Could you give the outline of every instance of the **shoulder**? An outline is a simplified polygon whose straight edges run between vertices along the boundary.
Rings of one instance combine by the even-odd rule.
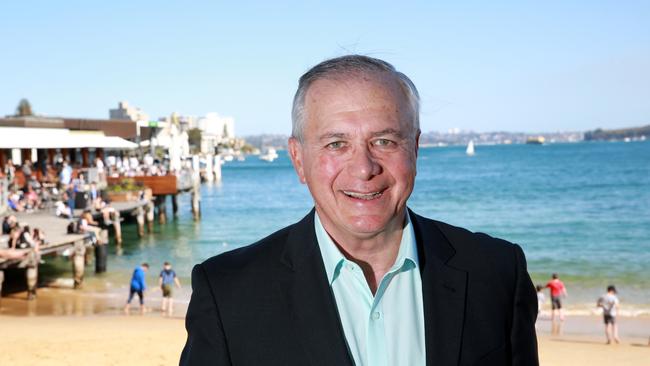
[[[221,273],[225,274],[246,271],[256,271],[271,266],[275,263],[278,262],[284,248],[284,245],[291,230],[296,224],[294,224],[277,231],[270,235],[254,243],[241,248],[235,249],[210,258],[203,262],[201,265],[208,274],[216,274]]]
[[[497,281],[502,280],[507,281],[518,276],[519,272],[526,268],[526,261],[523,251],[519,245],[479,232],[473,232],[469,230],[442,222],[421,217],[416,217],[423,239],[422,245],[425,246],[425,251],[433,252],[439,258],[452,267],[463,270],[483,278],[486,281]]]
[[[428,228],[428,230],[437,229],[450,244],[456,253],[454,255],[466,258],[475,258],[480,260],[479,254],[483,254],[491,256],[497,255],[504,255],[511,256],[515,252],[521,250],[519,246],[506,240],[494,237],[482,232],[473,232],[464,228],[456,226],[443,222],[415,215],[420,225]]]

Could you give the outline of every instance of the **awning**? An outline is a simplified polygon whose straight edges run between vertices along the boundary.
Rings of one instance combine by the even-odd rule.
[[[102,131],[71,131],[67,129],[31,128],[7,127],[0,127],[0,149],[11,149],[18,148],[23,149],[76,148],[93,148],[116,149],[132,149],[137,148],[137,144],[116,136],[105,136]]]

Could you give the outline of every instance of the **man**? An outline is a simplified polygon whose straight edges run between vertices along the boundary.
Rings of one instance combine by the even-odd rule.
[[[71,168],[66,160],[64,160],[63,163],[61,171],[59,175],[59,181],[61,189],[65,189],[71,182],[72,178],[72,172],[73,174],[72,168]]]
[[[315,208],[302,221],[281,230],[255,244],[214,257],[195,267],[192,276],[193,293],[186,319],[188,339],[180,360],[185,365],[538,365],[534,324],[537,311],[535,291],[526,270],[524,255],[518,246],[421,217],[407,209],[406,202],[414,186],[419,134],[418,92],[410,80],[384,61],[362,56],[346,56],[322,62],[301,77],[293,108],[293,129],[288,148],[298,177],[310,189]]]
[[[546,285],[547,288],[550,288],[552,311],[551,318],[554,323],[556,320],[556,311],[558,315],[559,321],[564,321],[564,313],[562,307],[562,297],[568,296],[568,294],[565,286],[559,278],[558,273],[553,273],[550,281]]]

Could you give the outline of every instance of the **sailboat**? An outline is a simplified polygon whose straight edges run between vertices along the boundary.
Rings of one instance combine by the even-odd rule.
[[[466,149],[466,153],[468,156],[472,156],[475,155],[475,150],[473,140],[470,140],[468,144]]]

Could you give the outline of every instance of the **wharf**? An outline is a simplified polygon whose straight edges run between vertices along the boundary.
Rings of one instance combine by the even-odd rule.
[[[0,259],[0,293],[4,276],[4,270],[10,268],[26,268],[27,285],[30,296],[35,294],[40,257],[51,255],[61,255],[72,256],[72,267],[75,287],[79,287],[83,280],[84,266],[89,262],[86,257],[89,247],[95,246],[96,271],[101,272],[106,270],[106,245],[108,241],[108,231],[104,229],[100,231],[101,242],[94,242],[90,233],[83,233],[67,234],[67,228],[69,223],[77,220],[84,210],[74,209],[75,218],[71,219],[57,217],[51,210],[45,210],[28,213],[14,213],[19,223],[27,225],[32,229],[37,228],[43,231],[46,243],[40,246],[38,256],[32,251],[23,259]],[[117,220],[113,225],[118,243],[121,241],[120,216],[137,216],[138,225],[143,227],[145,210],[151,207],[150,200],[138,200],[140,201],[115,202],[110,205],[116,210]],[[99,218],[102,213],[96,212],[92,215]],[[3,240],[8,238],[3,235]]]
[[[73,246],[75,242],[81,241],[90,242],[90,234],[67,234],[67,228],[68,224],[71,220],[55,216],[52,212],[44,211],[30,213],[14,213],[20,223],[28,225],[31,228],[38,228],[44,232],[46,244],[40,246],[40,250],[41,256],[56,253],[60,254],[65,250]],[[0,269],[10,266],[11,261],[0,259]]]

